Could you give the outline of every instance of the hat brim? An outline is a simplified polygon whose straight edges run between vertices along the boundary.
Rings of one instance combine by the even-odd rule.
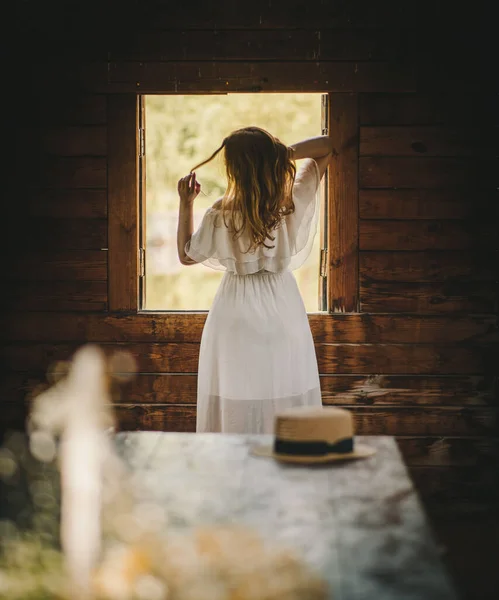
[[[316,456],[289,455],[283,454],[278,454],[274,452],[273,446],[254,446],[250,449],[250,453],[255,456],[262,457],[270,457],[284,463],[308,465],[313,464],[323,464],[367,458],[375,454],[376,449],[360,444],[356,444],[353,452],[347,453],[334,453]]]

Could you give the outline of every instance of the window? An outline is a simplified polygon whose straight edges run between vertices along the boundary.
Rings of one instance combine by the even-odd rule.
[[[146,275],[147,271],[147,222],[140,191],[146,190],[145,123],[147,97],[134,94],[117,94],[108,96],[108,303],[110,312],[134,312],[148,310]],[[317,274],[320,260],[320,271],[318,301],[319,308],[327,312],[359,312],[358,239],[358,97],[356,93],[338,92],[322,94],[322,127],[336,142],[333,161],[323,181],[324,201],[322,207],[321,230],[315,239],[327,252],[315,252],[311,259],[316,262],[314,267]],[[204,88],[202,83],[196,93],[213,93],[217,90]],[[269,122],[267,128],[281,135]],[[149,310],[173,310],[159,307]],[[196,267],[186,267],[187,272]],[[268,94],[257,94],[262,98]],[[282,136],[285,142],[290,141]]]
[[[259,126],[270,131],[287,144],[309,137],[319,135],[323,129],[321,122],[321,94],[233,94],[229,95],[153,95],[144,97],[145,123],[145,183],[141,188],[141,214],[145,227],[145,265],[142,308],[146,310],[207,310],[210,306],[223,273],[198,264],[188,268],[178,263],[176,237],[178,213],[177,181],[195,165],[210,156],[225,136],[234,130],[249,124]],[[311,254],[306,262],[295,274],[307,311],[316,312],[323,309],[323,282],[320,276],[320,250],[325,248],[325,239],[318,230]],[[198,176],[204,191],[197,197],[194,207],[194,225],[198,226],[206,209],[224,194],[226,180],[221,152],[213,161],[202,168]],[[324,205],[325,186],[321,186],[322,205]]]

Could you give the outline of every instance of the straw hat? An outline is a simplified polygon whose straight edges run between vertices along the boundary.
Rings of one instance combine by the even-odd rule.
[[[364,458],[371,456],[375,453],[375,449],[355,443],[352,412],[344,409],[333,407],[309,407],[305,406],[288,409],[277,414],[274,423],[274,431],[275,437],[273,446],[256,446],[251,449],[251,453],[258,456],[272,457],[282,462],[302,464],[316,464]]]

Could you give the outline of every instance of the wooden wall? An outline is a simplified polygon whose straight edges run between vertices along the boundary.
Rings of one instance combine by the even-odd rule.
[[[7,232],[3,239],[8,257],[1,313],[3,376],[1,388],[3,428],[22,426],[30,393],[84,342],[97,342],[108,350],[127,349],[138,359],[139,376],[115,398],[121,428],[194,431],[197,358],[204,315],[131,314],[108,311],[108,104],[110,95],[124,93],[195,92],[210,84],[214,90],[265,92],[303,90],[348,94],[357,107],[358,259],[361,313],[310,317],[320,369],[324,402],[352,409],[359,434],[394,434],[429,509],[440,515],[491,514],[498,506],[498,299],[497,113],[493,78],[484,61],[485,45],[474,51],[451,37],[444,25],[454,18],[437,2],[377,4],[366,2],[318,2],[316,11],[305,12],[306,2],[249,2],[244,4],[204,2],[196,12],[163,2],[141,4],[137,13],[109,10],[54,12],[32,5],[18,32],[24,46],[22,79],[13,113],[15,124],[16,196],[6,201]]]

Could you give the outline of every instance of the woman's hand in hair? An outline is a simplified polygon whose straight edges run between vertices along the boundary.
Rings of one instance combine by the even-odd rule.
[[[178,192],[181,203],[192,204],[195,199],[199,194],[201,190],[201,185],[196,180],[195,172],[193,172],[188,175],[182,178],[178,182]]]

